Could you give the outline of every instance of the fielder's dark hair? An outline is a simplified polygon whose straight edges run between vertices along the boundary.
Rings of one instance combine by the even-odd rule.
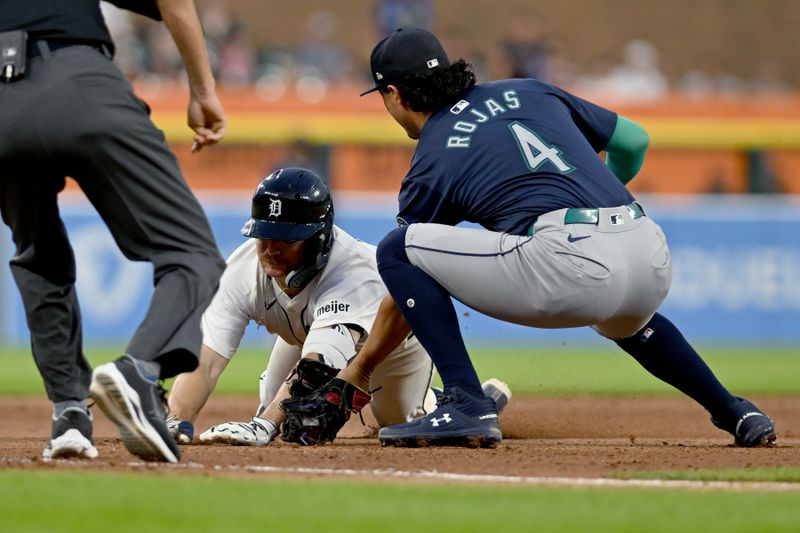
[[[408,75],[392,85],[397,86],[403,98],[413,111],[422,112],[432,112],[446,106],[451,106],[460,100],[464,92],[476,85],[476,78],[472,64],[462,59],[453,62],[446,68],[437,70],[432,73],[423,75]]]

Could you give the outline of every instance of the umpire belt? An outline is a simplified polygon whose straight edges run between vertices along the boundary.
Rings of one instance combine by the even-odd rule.
[[[40,39],[29,42],[28,47],[28,59],[32,59],[36,57],[46,57],[51,53],[61,49],[77,46],[90,47],[100,52],[110,59],[112,55],[107,45],[99,41],[61,39],[59,40]]]
[[[588,224],[597,225],[600,218],[599,213],[599,209],[595,208],[568,208],[563,219],[565,224]],[[638,202],[635,201],[625,206],[633,219],[636,219],[645,216],[645,212]],[[528,229],[527,234],[529,236],[534,235],[534,226],[536,221],[535,219]]]

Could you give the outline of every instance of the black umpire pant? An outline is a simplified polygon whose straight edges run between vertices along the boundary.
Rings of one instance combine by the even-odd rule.
[[[50,51],[44,43],[35,43],[42,55],[29,61],[26,77],[10,83],[0,83],[0,208],[4,222],[10,227],[17,252],[9,263],[25,307],[33,354],[51,401],[87,399],[92,370],[83,355],[81,317],[75,290],[75,260],[56,201],[68,175],[74,178],[107,225],[120,249],[128,259],[153,263],[155,290],[147,314],[126,349],[135,358],[160,362],[162,379],[196,368],[201,341],[200,318],[215,292],[225,264],[216,245],[205,213],[187,186],[161,132],[150,122],[148,106],[137,98],[119,70],[101,51],[83,45]]]

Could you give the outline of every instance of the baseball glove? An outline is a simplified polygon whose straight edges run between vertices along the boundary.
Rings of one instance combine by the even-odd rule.
[[[287,416],[282,428],[282,439],[287,442],[292,442],[307,446],[332,442],[349,417],[352,412],[360,413],[361,409],[371,401],[371,395],[341,378],[333,378],[332,380],[305,397],[283,400],[280,405],[281,409]]]
[[[303,358],[298,363],[287,380],[291,380],[289,387],[289,391],[292,399],[297,399],[305,397],[312,393],[317,389],[328,382],[337,375],[338,369],[316,360],[308,358]]]

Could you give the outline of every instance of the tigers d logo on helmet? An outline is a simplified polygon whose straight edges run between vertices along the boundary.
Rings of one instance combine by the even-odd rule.
[[[282,212],[282,203],[280,199],[270,199],[269,210],[268,217],[276,217],[276,218],[280,216]]]

